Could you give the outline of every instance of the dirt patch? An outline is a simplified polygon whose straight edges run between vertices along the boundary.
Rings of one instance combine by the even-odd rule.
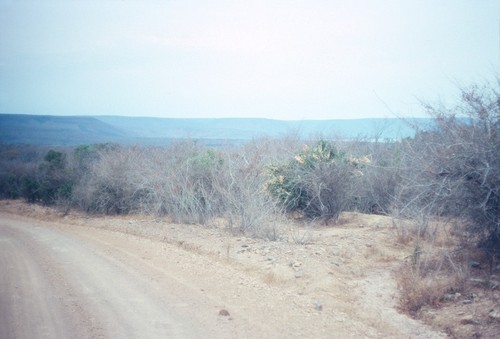
[[[186,307],[199,307],[208,312],[203,321],[227,328],[224,333],[231,337],[420,337],[424,338],[445,336],[438,327],[434,330],[420,322],[398,312],[396,308],[398,295],[393,274],[411,252],[411,248],[397,243],[390,218],[380,216],[369,216],[352,213],[343,214],[339,225],[326,226],[293,224],[283,225],[284,239],[274,242],[232,235],[222,228],[205,228],[195,225],[174,224],[167,221],[144,216],[92,217],[72,212],[63,216],[55,210],[16,201],[1,201],[0,212],[48,221],[51,226],[91,244],[145,277],[168,289],[172,278],[192,292],[182,292],[191,296]],[[428,317],[421,315],[427,322]]]

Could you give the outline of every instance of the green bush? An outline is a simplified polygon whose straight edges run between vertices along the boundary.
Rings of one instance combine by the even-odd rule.
[[[29,202],[32,203],[39,201],[41,197],[41,185],[39,181],[36,177],[28,175],[22,177],[21,182],[21,196]]]
[[[16,176],[12,174],[7,173],[6,175],[0,175],[0,198],[15,199],[19,198],[21,195],[21,186],[22,188],[21,178]]]
[[[348,158],[345,153],[338,150],[329,142],[321,140],[312,148],[305,146],[303,150],[295,156],[284,163],[269,166],[269,179],[267,187],[270,193],[278,199],[287,211],[300,211],[305,217],[313,219],[317,218],[322,219],[326,222],[331,219],[337,220],[341,212],[347,207],[352,196],[352,185],[356,176],[361,175],[362,162],[352,158]]]
[[[41,163],[37,167],[36,171],[22,176],[20,180],[21,182],[20,196],[31,202],[41,202],[49,205],[59,203],[63,203],[67,206],[71,200],[74,181],[71,171],[67,170],[66,154],[58,151],[49,150]]]

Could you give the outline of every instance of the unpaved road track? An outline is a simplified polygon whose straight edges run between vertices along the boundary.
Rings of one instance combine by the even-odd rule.
[[[309,278],[294,278],[274,281],[274,277],[225,257],[206,253],[184,241],[171,242],[146,238],[94,226],[96,222],[85,218],[66,222],[62,219],[44,221],[7,212],[0,212],[0,338],[265,338],[360,338],[422,338],[441,337],[437,333],[395,311],[391,305],[390,275],[369,274],[359,279],[343,278],[341,272],[326,276],[327,280],[311,290],[305,287]],[[317,307],[312,303],[320,297],[325,306]],[[219,315],[220,310],[229,310],[230,316]]]
[[[157,287],[145,278],[140,276],[117,260],[80,240],[36,222],[3,217],[0,220],[0,265],[1,269],[0,284],[0,338],[171,338],[201,337],[197,323],[192,323],[182,303],[168,298],[168,293],[159,293]]]

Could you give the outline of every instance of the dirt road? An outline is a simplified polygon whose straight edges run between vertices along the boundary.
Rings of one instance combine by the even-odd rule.
[[[191,319],[184,303],[170,297],[169,292],[160,290],[158,285],[134,271],[119,261],[81,240],[56,230],[51,230],[46,225],[30,220],[19,220],[3,216],[0,222],[0,255],[2,272],[0,280],[1,295],[0,312],[0,338],[141,338],[181,338],[201,336],[202,327]]]
[[[344,282],[340,270],[338,276],[327,275],[328,282],[315,285],[308,282],[308,276],[299,271],[289,280],[282,277],[277,265],[275,271],[264,274],[248,265],[229,259],[234,247],[227,239],[227,256],[207,254],[195,243],[163,241],[88,225],[85,218],[77,222],[43,221],[0,211],[0,338],[246,338],[272,337],[277,338],[308,337],[324,338],[349,337],[439,337],[439,334],[396,312],[391,305],[391,286],[384,281],[389,275],[367,274],[355,282]],[[264,262],[279,261],[268,254]],[[294,268],[296,264],[283,266],[285,270]],[[242,244],[243,249],[253,246]]]

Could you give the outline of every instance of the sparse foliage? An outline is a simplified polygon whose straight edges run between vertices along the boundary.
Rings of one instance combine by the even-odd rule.
[[[397,276],[398,286],[400,290],[400,307],[409,313],[416,314],[424,306],[435,307],[464,293],[471,287],[472,276],[482,271],[471,272],[471,257],[478,260],[475,267],[483,265],[478,261],[486,261],[484,267],[489,267],[489,271],[480,274],[492,274],[500,254],[500,94],[498,84],[465,88],[461,92],[461,100],[456,107],[448,108],[432,105],[424,106],[434,120],[434,125],[425,130],[418,130],[414,138],[403,141],[401,156],[401,182],[396,191],[397,195],[393,205],[396,227],[405,227],[398,232],[401,242],[413,241],[414,251],[408,258],[408,263],[403,266]],[[437,245],[437,235],[444,233],[454,240],[445,251]]]
[[[498,86],[482,87],[475,86],[462,90],[462,102],[451,110],[426,104],[426,109],[434,117],[435,125],[432,129],[425,131],[418,131],[414,139],[406,141],[403,162],[405,164],[404,179],[398,191],[399,195],[395,202],[394,207],[398,214],[414,218],[419,217],[446,216],[461,220],[467,224],[467,240],[473,241],[493,255],[499,255],[500,241],[500,96]]]

